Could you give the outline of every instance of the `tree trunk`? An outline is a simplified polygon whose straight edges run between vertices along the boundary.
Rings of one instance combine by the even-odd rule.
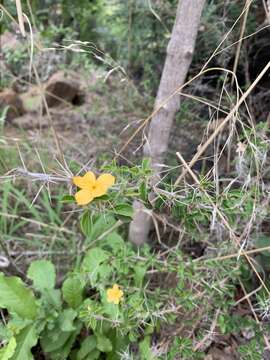
[[[193,54],[202,11],[204,6],[205,0],[179,0],[176,17],[170,40],[167,49],[167,55],[156,99],[155,104],[155,109],[158,109],[162,102],[184,83],[192,58]],[[144,155],[150,158],[153,171],[152,186],[156,185],[159,180],[159,176],[160,166],[164,161],[168,146],[170,132],[175,115],[180,107],[180,96],[176,95],[169,100],[158,112],[152,119],[150,124],[147,141],[144,147]],[[136,201],[134,205],[135,213],[134,218],[130,225],[129,234],[130,240],[137,245],[140,245],[147,241],[148,236],[151,225],[151,214],[144,208],[143,204]]]

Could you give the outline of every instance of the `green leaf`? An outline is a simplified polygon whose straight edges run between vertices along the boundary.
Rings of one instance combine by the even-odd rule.
[[[85,360],[86,357],[94,350],[95,350],[97,343],[96,338],[94,335],[90,335],[92,336],[88,336],[86,339],[85,338],[81,344],[81,346],[77,354],[76,360]]]
[[[142,265],[134,266],[134,274],[135,286],[139,287],[141,288],[143,284],[144,277],[146,273],[146,267],[145,267],[141,264]]]
[[[96,286],[99,278],[101,274],[104,274],[104,270],[107,270],[102,267],[103,263],[109,259],[109,254],[100,248],[96,247],[88,251],[82,263],[82,271],[86,273],[87,273],[88,276],[92,286]]]
[[[116,221],[113,215],[107,215],[101,214],[93,224],[91,231],[88,236],[91,241],[95,240],[96,239],[103,234],[113,226],[116,222]]]
[[[41,339],[42,348],[45,353],[49,353],[49,358],[52,360],[59,360],[68,359],[73,345],[76,339],[82,328],[82,324],[76,321],[74,325],[77,330],[70,332],[62,332],[58,325],[53,331],[48,330]]]
[[[33,262],[32,263],[28,269],[27,276],[27,277],[33,281],[33,285],[35,289],[42,292],[47,290],[49,289],[53,289],[55,285],[56,276],[55,272],[55,268],[53,264],[49,261],[47,260],[37,260]]]
[[[75,197],[72,195],[64,195],[61,200],[62,203],[74,203],[75,201]]]
[[[145,171],[151,171],[151,162],[150,158],[144,158],[142,161],[142,169]]]
[[[100,248],[96,247],[91,249],[90,249],[86,254],[84,259],[82,263],[82,267],[87,271],[96,271],[99,265],[103,262],[109,259],[109,254]]]
[[[104,239],[106,243],[106,245],[110,247],[112,251],[113,254],[119,254],[119,250],[120,252],[126,245],[124,240],[117,232],[113,232],[110,234]]]
[[[96,349],[92,351],[85,359],[86,360],[96,360],[100,358],[100,351]]]
[[[134,213],[134,211],[132,205],[128,204],[121,203],[123,204],[119,204],[114,207],[113,212],[118,215],[122,215],[123,216],[132,218]]]
[[[140,197],[143,201],[147,202],[148,200],[148,195],[147,186],[145,182],[144,182],[140,184],[139,187],[139,191]]]
[[[35,346],[37,344],[38,338],[34,325],[30,325],[20,331],[20,332],[16,337],[15,336],[17,345],[15,351],[15,352],[11,359],[14,360],[30,360],[34,359],[32,354],[31,352],[31,348]]]
[[[59,325],[58,326],[51,330],[46,330],[41,336],[41,342],[42,348],[45,353],[48,353],[56,351],[62,348],[68,340],[72,334],[74,332],[62,332]]]
[[[76,319],[77,313],[77,312],[72,309],[66,309],[64,310],[63,310],[59,317],[59,321],[61,330],[64,332],[76,330],[73,324],[75,317]]]
[[[26,287],[20,278],[16,277],[7,277],[2,273],[0,273],[0,307],[8,309],[9,312],[18,314],[22,318],[31,319],[35,319],[37,316],[37,304],[34,295],[31,290]]]
[[[151,348],[151,338],[150,336],[146,336],[139,344],[139,348],[141,357],[139,357],[143,360],[154,360],[155,358],[152,353]]]
[[[52,359],[61,360],[70,358],[69,357],[69,355],[73,346],[74,342],[75,342],[77,337],[81,330],[82,325],[77,325],[76,330],[76,331],[72,333],[68,340],[64,345],[63,348],[59,349],[56,353],[52,354]]]
[[[101,351],[102,352],[111,352],[112,350],[112,344],[110,340],[106,337],[103,335],[98,335],[97,338],[97,349]]]
[[[3,360],[10,360],[13,355],[15,351],[17,343],[15,337],[12,337],[9,342],[4,348],[0,349],[0,359]]]
[[[88,212],[88,210],[84,212],[80,220],[80,223],[81,229],[84,235],[88,237],[91,236],[91,232],[93,227],[93,222],[92,217],[89,210]]]
[[[63,298],[69,306],[73,308],[74,309],[78,308],[82,303],[83,301],[83,295],[84,285],[81,279],[75,276],[69,276],[64,282],[62,288]]]
[[[13,333],[8,327],[1,323],[0,324],[0,340],[3,341],[8,341],[12,335]]]
[[[14,313],[10,319],[7,325],[7,329],[11,332],[12,336],[14,334],[18,334],[21,330],[30,325],[31,325],[33,320],[28,319],[24,319],[19,316],[15,313]]]
[[[47,291],[43,291],[43,300],[47,307],[54,308],[58,310],[60,309],[62,305],[61,292],[59,289],[48,289]]]

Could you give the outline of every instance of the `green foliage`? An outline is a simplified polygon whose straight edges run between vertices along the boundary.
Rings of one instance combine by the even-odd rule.
[[[235,156],[232,166],[236,165],[237,181],[227,184],[228,178],[221,180],[218,189],[207,166],[198,174],[200,184],[189,183],[188,175],[178,187],[172,185],[179,164],[173,159],[176,171],[168,168],[168,174],[153,190],[150,184],[151,170],[149,159],[145,159],[137,166],[120,166],[115,162],[109,163],[110,156],[104,152],[97,160],[97,164],[106,163],[101,169],[116,175],[117,183],[106,195],[97,198],[79,212],[79,227],[77,223],[77,210],[72,214],[68,223],[64,222],[62,214],[76,206],[74,195],[65,195],[58,185],[49,197],[44,190],[32,205],[32,200],[39,189],[35,186],[30,190],[22,180],[16,183],[1,182],[0,228],[2,249],[18,242],[19,251],[25,248],[40,257],[45,248],[52,260],[35,260],[30,264],[24,281],[17,277],[0,274],[0,306],[3,310],[5,324],[0,325],[0,359],[33,359],[37,348],[48,359],[97,360],[140,359],[203,359],[206,353],[194,350],[194,345],[207,337],[218,308],[219,314],[215,331],[229,337],[250,328],[255,332],[253,340],[242,339],[237,352],[242,359],[262,359],[264,346],[262,332],[269,333],[267,326],[260,327],[251,317],[237,315],[238,305],[241,311],[242,302],[235,306],[239,288],[239,276],[248,293],[258,288],[257,279],[242,257],[203,262],[209,254],[217,257],[237,252],[229,234],[234,231],[241,241],[245,238],[247,249],[254,246],[257,253],[251,255],[254,267],[269,286],[269,250],[259,251],[270,244],[267,224],[260,225],[265,215],[259,216],[258,227],[267,233],[263,235],[251,226],[257,219],[257,209],[265,206],[266,219],[269,212],[268,188],[260,183],[269,148],[265,124],[248,127],[244,110],[240,109],[235,117],[237,138],[247,147],[243,154]],[[175,15],[177,0],[164,1],[156,0],[100,0],[75,2],[71,0],[35,0],[30,2],[41,37],[36,37],[43,47],[51,47],[57,44],[66,46],[79,40],[84,52],[72,53],[65,49],[66,59],[55,67],[100,71],[97,64],[102,64],[101,72],[120,69],[129,98],[120,102],[122,115],[139,108],[144,118],[147,109],[152,108],[152,100],[145,102],[156,92]],[[195,75],[222,40],[242,10],[242,2],[221,2],[207,1],[205,7],[189,76]],[[127,242],[127,228],[134,214],[132,204],[135,198],[140,201],[154,214],[156,236],[151,232],[151,244],[137,249]],[[236,100],[225,83],[223,72],[209,72],[198,80],[190,91],[194,96],[211,95],[210,101],[230,110]],[[10,72],[3,75],[1,86],[9,85],[14,75],[25,81],[29,68],[28,43],[21,40],[17,48],[3,51],[4,60]],[[7,108],[3,108],[0,115],[0,165],[2,174],[18,166],[19,159],[17,151],[10,150],[7,138],[3,137]],[[215,56],[209,65],[231,69],[236,47],[230,45],[239,40],[240,20],[224,42],[219,56]],[[182,126],[191,121],[208,119],[210,113],[194,105],[194,98],[183,101],[177,119]],[[270,312],[269,295],[261,289],[250,298],[260,319],[268,319]],[[119,113],[119,94],[106,85],[95,84],[95,94],[109,92],[108,106],[113,117]],[[251,4],[244,36],[256,31],[257,4]],[[119,304],[108,302],[107,291],[116,283],[124,294]],[[240,53],[238,72],[248,77],[250,61]],[[225,231],[218,215],[213,212],[213,203],[218,207],[232,230]],[[62,261],[56,259],[58,251],[68,253],[68,261],[62,269]],[[15,1],[4,3],[7,10],[16,17]],[[99,106],[94,100],[91,108],[94,116],[98,105],[103,111],[104,101],[102,97]],[[149,195],[154,189],[157,200],[154,207],[149,201]],[[4,13],[2,30],[12,27]],[[33,147],[25,144],[25,151],[32,159]],[[68,165],[74,174],[79,165],[74,161]],[[32,21],[26,1],[22,1],[24,11]],[[222,99],[218,90],[221,86],[228,98]],[[235,151],[233,140],[230,144],[231,157]],[[244,49],[249,47],[246,38],[242,45]],[[91,130],[100,136],[100,130],[96,127]],[[35,47],[33,62],[39,57]],[[245,120],[238,123],[243,111]],[[189,259],[203,255],[203,259]],[[185,338],[184,332],[192,335]]]
[[[39,343],[43,353],[51,359],[61,360],[69,357],[73,359],[118,359],[120,354],[128,354],[135,359],[163,359],[162,355],[157,354],[152,340],[154,334],[158,337],[163,326],[178,326],[178,314],[190,314],[191,320],[185,321],[185,326],[189,326],[191,322],[201,321],[198,309],[203,308],[208,317],[212,317],[216,308],[220,309],[217,325],[221,333],[229,334],[241,331],[249,327],[257,330],[259,342],[262,333],[254,322],[229,314],[230,309],[234,307],[236,286],[240,275],[246,286],[251,279],[244,280],[243,271],[245,264],[240,258],[238,264],[234,258],[221,261],[193,262],[187,258],[177,245],[173,250],[161,254],[152,250],[147,245],[136,250],[130,243],[125,241],[127,224],[133,217],[132,202],[136,197],[151,209],[151,205],[148,200],[150,190],[149,181],[151,174],[149,159],[144,159],[141,166],[129,167],[119,167],[114,163],[104,167],[104,171],[114,174],[117,180],[115,185],[106,195],[95,199],[83,209],[80,215],[80,226],[83,239],[80,253],[73,267],[69,267],[69,271],[60,287],[56,287],[57,272],[52,262],[44,259],[33,261],[28,268],[27,275],[32,290],[19,279],[0,275],[0,305],[9,312],[9,320],[6,327],[0,328],[0,333],[5,345],[1,351],[12,359],[21,356],[31,359],[33,348]],[[160,185],[159,199],[156,206],[160,212],[169,209],[177,221],[181,220],[184,227],[194,239],[198,241],[197,223],[208,229],[212,218],[210,198],[217,203],[233,228],[238,220],[244,221],[250,217],[252,212],[252,192],[244,192],[238,189],[229,189],[225,195],[216,196],[213,190],[213,185],[202,177],[200,186],[188,189],[180,187],[176,188],[164,181]],[[168,344],[168,359],[174,360],[178,355],[182,359],[201,359],[206,354],[194,351],[193,341],[183,336],[175,339]],[[51,224],[61,226],[61,209],[64,201],[68,201],[68,206],[74,203],[74,197],[60,195],[54,210],[50,209],[48,199],[42,194],[42,205],[47,210],[46,219]],[[19,203],[30,206],[26,195],[9,185],[8,190],[3,190],[3,206],[10,193],[17,195]],[[109,302],[107,292],[116,283],[124,294],[118,303]],[[269,303],[263,297],[259,300],[262,314],[268,314]],[[268,238],[259,237],[256,243],[257,248],[268,245]],[[254,350],[251,345],[245,344],[238,352],[250,354]],[[39,222],[43,220],[39,212],[35,207],[30,210]],[[196,336],[196,340],[200,341],[204,334],[201,330]],[[224,249],[230,249],[230,243],[223,242]],[[236,211],[240,205],[242,210],[241,215]],[[260,256],[268,257],[268,251]],[[210,195],[206,196],[202,188]],[[198,288],[199,292],[192,290]]]
[[[3,360],[7,360],[11,359],[15,352],[16,347],[17,345],[15,337],[12,337],[9,341],[7,345],[6,345],[1,349],[0,350],[0,358]]]
[[[20,278],[16,277],[6,277],[0,273],[0,307],[8,309],[9,313],[14,313],[25,319],[30,319],[34,320],[36,318],[37,314],[38,307],[33,294],[30,289],[27,289]]]
[[[238,351],[240,355],[241,359],[254,360],[261,360],[263,357],[263,346],[264,348],[262,341],[259,341],[254,339],[244,345],[239,346]]]
[[[35,327],[33,324],[31,324],[22,329],[15,337],[16,341],[16,346],[14,354],[13,354],[11,359],[14,360],[19,360],[21,359],[30,360],[34,359],[32,354],[31,352],[31,348],[35,346],[37,344],[38,338]]]
[[[63,298],[65,301],[71,308],[76,309],[82,304],[83,300],[83,295],[84,285],[83,281],[81,277],[77,275],[69,275],[71,276],[67,277],[63,284],[62,288]]]
[[[27,273],[27,277],[33,281],[33,285],[35,289],[39,290],[41,292],[46,292],[54,288],[55,286],[55,282],[56,278],[55,269],[53,265],[50,261],[44,260],[38,260],[34,262],[30,265],[30,266]]]

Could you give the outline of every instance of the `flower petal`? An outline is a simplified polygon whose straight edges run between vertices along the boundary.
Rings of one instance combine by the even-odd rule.
[[[74,184],[78,187],[82,189],[88,189],[92,187],[96,180],[95,174],[94,173],[89,171],[83,176],[76,176],[72,179]]]
[[[94,198],[99,197],[105,194],[106,194],[107,190],[107,187],[105,185],[101,184],[101,185],[96,182],[96,185],[92,188],[91,192]]]
[[[103,174],[99,176],[96,182],[97,185],[102,185],[106,187],[107,190],[110,187],[114,185],[115,181],[115,177],[113,175],[109,174]]]
[[[75,194],[75,199],[78,205],[85,205],[89,203],[93,200],[94,197],[91,191],[84,189],[83,189],[79,191]]]
[[[107,301],[114,304],[118,305],[122,299],[122,298],[124,294],[122,290],[121,290],[117,284],[114,284],[113,287],[107,290]]]

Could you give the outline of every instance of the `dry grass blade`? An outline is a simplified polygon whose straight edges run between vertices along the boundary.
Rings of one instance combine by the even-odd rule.
[[[191,169],[179,152],[175,153],[179,159],[182,163],[185,168],[185,171],[190,174],[193,179],[207,198],[209,202],[221,220],[226,229],[229,231],[233,240],[238,247],[241,248],[241,246],[240,242],[238,238],[235,234],[227,220],[213,201],[212,199],[206,190],[201,186],[200,182],[195,174]],[[260,275],[257,270],[252,260],[248,255],[249,254],[244,253],[245,258],[256,275],[258,279],[269,296],[270,296],[270,292],[268,288]]]
[[[208,139],[199,149],[195,155],[192,159],[189,164],[189,166],[191,169],[205,151],[208,147],[231,119],[238,110],[240,106],[254,89],[262,78],[267,72],[270,68],[270,60],[247,90],[241,97],[236,104],[225,118],[219,125]],[[178,177],[174,185],[178,185],[188,171],[184,170],[182,174]]]
[[[26,36],[24,24],[22,8],[21,4],[21,0],[16,0],[16,5],[18,20],[20,30],[23,37],[25,37]]]
[[[264,341],[267,349],[270,350],[270,344],[268,339],[266,335],[264,334],[261,323],[259,320],[257,315],[254,309],[249,297],[247,296],[247,292],[241,280],[239,278],[239,282],[244,293],[246,297],[246,299],[248,303],[252,313],[256,322],[259,326],[263,334]]]
[[[251,3],[247,0],[245,6],[246,10],[244,15],[241,27],[240,36],[237,46],[235,58],[233,68],[233,72],[236,73],[237,68],[239,60],[242,43],[245,30],[246,26],[247,19]],[[234,77],[232,77],[231,83],[231,87],[233,85],[234,81]]]

